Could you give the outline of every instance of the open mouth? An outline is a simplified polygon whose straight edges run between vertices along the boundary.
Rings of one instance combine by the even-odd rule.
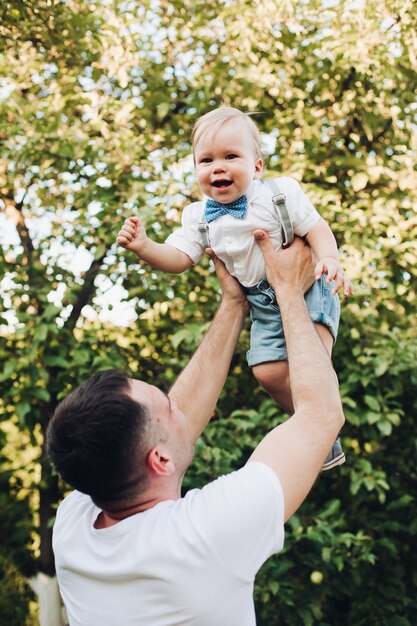
[[[232,183],[234,181],[228,180],[217,180],[213,182],[212,185],[213,186],[217,188],[224,188],[229,187]]]

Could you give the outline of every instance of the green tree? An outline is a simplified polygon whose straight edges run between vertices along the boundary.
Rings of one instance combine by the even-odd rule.
[[[12,471],[3,447],[7,440],[5,435],[0,429],[0,583],[0,615],[5,626],[27,626],[28,620],[30,601],[34,598],[26,579],[34,573],[35,565],[31,548],[32,539],[31,534],[33,530],[31,522],[29,497],[23,486],[21,478]]]
[[[266,137],[267,165],[270,175],[282,173],[298,178],[323,216],[333,225],[346,269],[355,282],[356,296],[343,305],[343,322],[334,357],[348,422],[343,433],[349,464],[319,482],[309,500],[288,526],[286,550],[262,569],[257,586],[259,624],[332,624],[406,626],[415,614],[413,552],[416,534],[415,401],[417,224],[416,201],[416,19],[411,0],[332,1],[198,2],[161,2],[23,0],[3,3],[1,10],[0,103],[1,278],[0,390],[2,420],[17,419],[21,429],[39,435],[42,448],[44,430],[59,399],[96,369],[119,366],[157,384],[169,384],[189,357],[216,305],[217,287],[205,261],[182,277],[159,275],[113,245],[116,234],[126,215],[139,212],[157,241],[178,225],[182,206],[198,196],[190,161],[189,131],[194,118],[223,101],[258,113],[256,118]],[[198,454],[186,484],[186,489],[242,464],[267,428],[285,418],[254,383],[243,359],[248,334],[244,331],[218,412],[198,447]],[[49,523],[62,490],[41,451],[39,493],[40,571],[54,575]]]

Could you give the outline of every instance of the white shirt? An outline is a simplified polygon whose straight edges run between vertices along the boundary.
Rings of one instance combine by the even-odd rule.
[[[284,506],[282,491],[276,474],[267,466],[254,461],[238,471],[222,477],[200,489],[189,491],[185,497],[175,501],[165,501],[148,510],[129,517],[108,528],[94,529],[94,523],[100,511],[88,496],[74,491],[59,506],[53,533],[53,541],[58,581],[71,626],[256,626],[253,598],[253,587],[255,574],[268,557],[282,549],[284,538],[283,520]]]
[[[247,213],[245,219],[237,219],[230,215],[224,215],[209,224],[209,236],[211,245],[216,254],[225,264],[228,271],[239,280],[242,285],[249,287],[258,283],[265,275],[265,267],[261,251],[253,237],[253,231],[260,227],[268,232],[275,249],[279,249],[282,245],[281,228],[274,210],[272,200],[272,192],[268,184],[259,180],[254,180],[247,191],[248,203]],[[288,177],[279,177],[277,182],[281,190],[285,195],[288,212],[294,227],[295,234],[301,237],[305,236],[320,219],[320,215],[302,190],[298,182]],[[173,232],[166,240],[167,243],[184,252],[196,263],[204,252],[204,245],[197,225],[203,221],[204,208],[206,199],[202,201],[193,203],[185,208],[182,215],[182,227]]]

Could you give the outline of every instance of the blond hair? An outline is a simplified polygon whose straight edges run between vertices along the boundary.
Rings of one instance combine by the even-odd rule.
[[[213,110],[198,118],[193,128],[191,135],[191,142],[194,150],[197,143],[210,129],[213,134],[221,128],[225,124],[230,121],[235,120],[242,122],[249,131],[254,146],[256,158],[262,158],[261,139],[260,133],[258,128],[248,113],[245,113],[235,108],[223,105],[218,108]]]

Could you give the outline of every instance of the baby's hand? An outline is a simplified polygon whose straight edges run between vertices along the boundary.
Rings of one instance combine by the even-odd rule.
[[[138,217],[131,217],[126,219],[116,238],[116,242],[124,248],[133,251],[140,256],[140,252],[146,243],[147,239],[146,231],[144,225]]]
[[[344,272],[338,260],[333,257],[322,257],[315,266],[315,276],[316,280],[320,279],[323,274],[327,275],[326,283],[328,284],[334,280],[334,286],[332,292],[335,295],[343,285],[343,292],[345,296],[353,295],[353,289],[351,281],[344,275]]]

